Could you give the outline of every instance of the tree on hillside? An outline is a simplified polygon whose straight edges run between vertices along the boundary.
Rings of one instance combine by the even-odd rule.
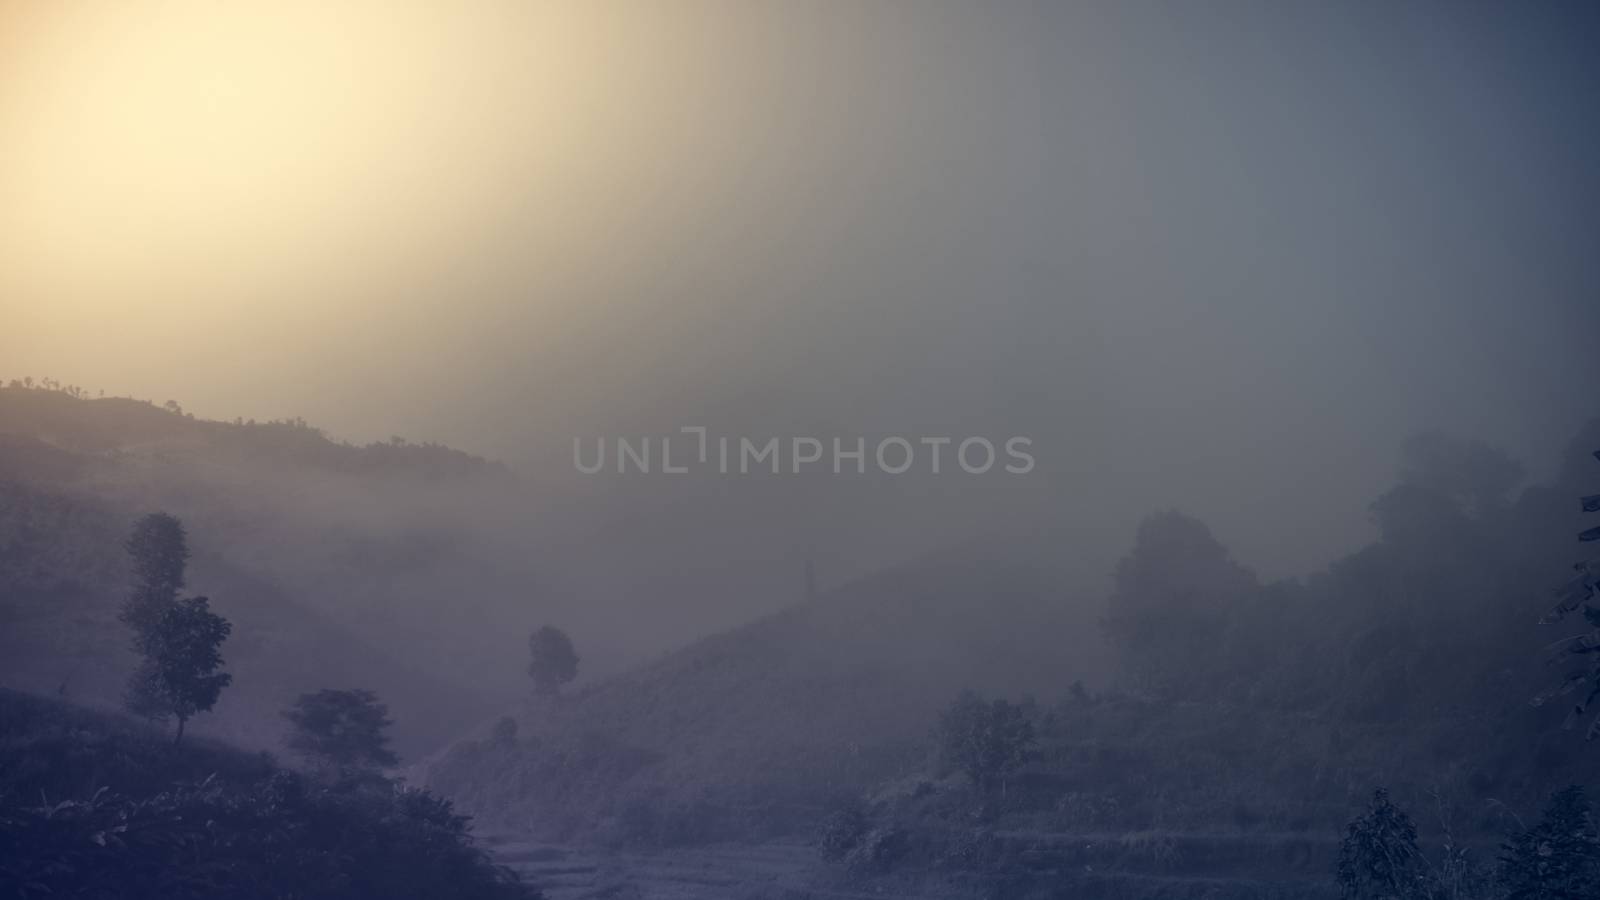
[[[153,704],[147,710],[174,717],[177,722],[174,744],[181,740],[187,720],[199,712],[209,711],[216,703],[222,690],[231,683],[231,674],[219,671],[223,663],[219,648],[231,632],[231,625],[224,618],[210,611],[208,597],[193,597],[178,602],[163,612],[144,635],[145,658],[133,677],[141,703]]]
[[[232,677],[220,670],[223,663],[219,648],[231,632],[231,624],[210,609],[208,597],[195,597],[179,601],[189,555],[185,531],[179,519],[166,513],[151,513],[138,520],[125,546],[132,561],[133,585],[118,617],[134,631],[134,649],[142,659],[129,681],[124,704],[138,715],[157,720],[177,718],[176,742],[181,740],[189,717],[211,709]]]
[[[1115,586],[1101,624],[1117,649],[1125,671],[1139,687],[1168,696],[1191,696],[1212,687],[1223,662],[1221,644],[1229,623],[1229,611],[1261,588],[1253,573],[1235,562],[1202,522],[1175,511],[1146,518],[1139,526],[1133,551],[1115,569]]]
[[[1506,507],[1515,488],[1524,480],[1526,472],[1522,465],[1503,451],[1482,441],[1461,439],[1438,432],[1426,432],[1409,439],[1403,446],[1400,476],[1401,484],[1426,489],[1451,501],[1469,516],[1480,517]]]
[[[941,763],[966,775],[975,787],[985,791],[998,783],[1004,788],[1006,778],[1030,757],[1036,741],[1034,727],[1024,708],[1001,699],[987,702],[968,690],[962,693],[942,715],[936,728],[936,738]]]
[[[169,514],[157,512],[145,515],[138,521],[125,545],[131,559],[133,574],[133,588],[121,611],[120,619],[138,631],[148,628],[161,614],[177,602],[179,592],[185,585],[186,564],[189,557],[185,529],[177,518]]]
[[[345,774],[369,773],[397,763],[398,759],[388,747],[387,728],[392,724],[387,708],[372,691],[360,689],[343,690],[324,689],[301,695],[284,716],[293,725],[288,742],[290,747],[318,767]]]
[[[529,637],[530,659],[528,673],[540,694],[553,695],[576,677],[579,659],[568,636],[560,629],[547,625],[535,630]]]

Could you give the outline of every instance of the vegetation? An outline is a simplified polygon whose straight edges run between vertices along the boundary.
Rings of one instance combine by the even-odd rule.
[[[1554,698],[1586,688],[1582,698],[1574,705],[1565,722],[1565,727],[1570,728],[1586,715],[1596,698],[1600,698],[1600,580],[1600,556],[1575,564],[1576,576],[1554,591],[1558,602],[1539,622],[1546,625],[1559,623],[1575,611],[1579,611],[1590,629],[1555,642],[1551,647],[1554,652],[1552,664],[1569,660],[1579,663],[1581,668],[1535,698],[1534,705],[1539,706]],[[1600,512],[1600,494],[1578,497],[1580,510],[1585,513]],[[1590,721],[1585,733],[1586,741],[1600,737],[1600,714]],[[1578,534],[1581,542],[1600,540],[1600,528],[1592,528]],[[1600,460],[1600,449],[1593,455]]]
[[[475,551],[459,512],[498,478],[492,471],[438,485],[424,461],[384,463],[356,447],[345,451],[326,439],[300,444],[308,430],[205,422],[125,398],[75,398],[62,391],[0,387],[0,684],[96,706],[124,705],[140,657],[122,613],[139,581],[125,547],[132,526],[152,509],[163,509],[187,527],[188,560],[181,595],[206,594],[212,611],[233,627],[221,651],[233,680],[212,710],[187,722],[185,743],[201,731],[251,748],[278,748],[284,734],[281,712],[297,695],[326,686],[362,685],[379,691],[394,712],[393,743],[402,756],[429,754],[494,712],[527,686],[517,667],[525,650],[502,636],[525,612],[456,603],[445,615],[436,604],[440,584],[483,573],[483,557]],[[435,516],[391,515],[425,501]],[[496,579],[521,578],[498,563]],[[483,673],[492,667],[505,674],[491,684]]]
[[[1538,825],[1514,836],[1505,846],[1501,860],[1500,881],[1509,900],[1576,900],[1600,896],[1600,841],[1593,816],[1581,786],[1570,786],[1553,795]]]
[[[1203,695],[1213,688],[1221,675],[1215,648],[1223,641],[1231,612],[1239,598],[1260,591],[1254,575],[1234,561],[1203,523],[1175,511],[1150,517],[1140,524],[1132,553],[1117,565],[1114,590],[1108,602],[1103,626],[1119,652],[1125,673],[1136,686],[1167,696],[1188,698]]]
[[[579,661],[570,639],[562,630],[548,625],[535,630],[528,640],[530,659],[527,672],[534,682],[536,691],[542,695],[553,695],[576,677]]]
[[[142,657],[130,680],[125,704],[135,713],[155,720],[176,719],[175,743],[182,739],[187,721],[196,713],[211,710],[232,676],[219,670],[223,663],[220,648],[232,629],[229,622],[210,610],[208,597],[176,599],[185,582],[185,569],[189,555],[184,528],[174,516],[154,512],[140,519],[126,545],[133,562],[135,584],[120,616],[135,632],[134,649]]]
[[[160,718],[170,716],[176,719],[175,743],[182,739],[187,721],[196,713],[208,711],[215,705],[223,689],[231,683],[232,675],[219,671],[223,663],[219,648],[231,632],[231,624],[210,610],[208,597],[193,597],[181,601],[163,611],[140,640],[146,658],[133,676],[135,687],[131,690],[138,708]]]
[[[1527,699],[1548,684],[1534,649],[1548,641],[1533,624],[1548,604],[1525,589],[1569,561],[1573,496],[1589,511],[1598,423],[1581,436],[1551,484],[1521,487],[1522,467],[1488,446],[1428,434],[1405,448],[1398,482],[1371,505],[1377,540],[1305,579],[1265,582],[1233,556],[1201,521],[1174,511],[1144,521],[1116,574],[1102,617],[1116,677],[1097,682],[1065,607],[1059,576],[952,554],[882,575],[692,646],[636,671],[572,691],[578,661],[569,638],[550,626],[529,637],[528,673],[541,696],[571,691],[562,703],[530,703],[519,719],[480,712],[478,740],[460,742],[433,765],[429,783],[475,814],[516,823],[544,839],[655,846],[809,833],[838,876],[893,879],[915,870],[973,880],[997,895],[1025,896],[1018,871],[1068,873],[1082,896],[1141,896],[1134,888],[1106,886],[1118,872],[1208,878],[1227,865],[1259,868],[1288,896],[1326,895],[1471,898],[1592,896],[1593,830],[1580,792],[1558,796],[1534,828],[1506,828],[1564,784],[1594,784],[1600,763]],[[229,824],[233,806],[287,805],[284,820],[308,831],[379,814],[452,834],[446,817],[405,813],[381,770],[394,764],[388,710],[373,692],[318,690],[320,684],[371,683],[398,705],[407,695],[365,675],[366,658],[273,687],[271,711],[299,694],[288,715],[295,747],[320,772],[362,773],[358,779],[287,776],[254,757],[230,767],[173,764],[138,788],[95,773],[119,771],[100,739],[60,739],[51,752],[93,754],[89,773],[55,779],[31,750],[34,789],[8,792],[7,822],[80,821],[102,827],[104,815],[152,823],[133,807]],[[59,596],[59,622],[99,615],[70,579],[120,577],[115,553],[125,510],[11,481],[0,483],[0,612],[28,625]],[[182,522],[150,516],[127,544],[136,573],[123,618],[176,660],[175,685],[228,674],[204,665],[231,631],[202,598],[182,601],[188,553]],[[1583,568],[1557,599],[1562,615],[1589,619],[1585,632],[1556,646],[1558,659],[1583,666],[1540,698],[1573,695],[1585,726],[1599,637],[1593,571]],[[276,648],[275,614],[224,606],[234,623],[228,657],[236,664],[251,640]],[[33,443],[0,443],[31,466],[77,465]],[[361,634],[298,657],[322,667],[367,636]],[[366,549],[386,572],[412,555],[409,547]],[[518,690],[513,641],[501,661],[509,693]],[[209,543],[217,516],[183,513]],[[210,588],[222,567],[202,558],[194,579]],[[213,754],[201,731],[173,754]],[[146,691],[173,710],[178,692]],[[1044,703],[1014,700],[1030,690],[1044,691]],[[237,668],[241,691],[261,684]]]
[[[1419,900],[1426,896],[1423,858],[1417,844],[1417,830],[1409,816],[1394,806],[1386,790],[1379,789],[1374,794],[1367,812],[1350,824],[1340,850],[1336,877],[1343,896],[1352,900]]]
[[[177,602],[180,590],[185,586],[186,567],[190,556],[185,529],[177,517],[164,513],[150,513],[138,519],[125,546],[132,562],[134,586],[121,614],[122,621],[140,634],[154,626],[161,614]]]
[[[398,759],[388,747],[387,728],[392,724],[386,707],[373,692],[361,689],[347,690],[324,689],[314,693],[302,694],[284,716],[293,725],[288,745],[319,769],[336,773],[351,774],[368,773],[398,764]]]
[[[275,457],[281,461],[294,460],[322,469],[351,473],[412,470],[432,479],[456,479],[481,474],[506,475],[503,465],[433,442],[414,443],[398,436],[361,445],[330,439],[322,430],[297,417],[263,421],[240,418],[230,421],[199,419],[171,399],[161,404],[127,397],[91,396],[89,391],[48,378],[21,377],[8,379],[0,390],[52,408],[50,418],[58,436],[70,447],[114,446],[131,436],[178,435],[255,455]],[[120,420],[118,427],[107,428],[103,419]],[[111,407],[120,415],[109,415]]]
[[[1027,761],[1036,744],[1034,727],[1026,710],[1001,699],[986,702],[971,692],[965,692],[941,716],[937,729],[937,744],[942,763],[965,774],[976,788],[987,790],[998,784],[1003,788],[1006,779]]]
[[[56,703],[0,691],[0,896],[24,898],[70,896],[88,897],[235,898],[273,900],[286,897],[496,900],[538,896],[505,870],[493,865],[471,840],[467,820],[436,796],[386,782],[334,785],[316,784],[259,758],[200,741],[175,749],[140,724],[89,713]]]

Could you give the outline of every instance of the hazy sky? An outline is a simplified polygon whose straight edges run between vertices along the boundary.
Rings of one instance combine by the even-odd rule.
[[[691,423],[766,433],[1033,435],[1040,469],[1024,486],[991,480],[924,485],[934,515],[969,515],[980,530],[1017,508],[1060,508],[1125,540],[1137,514],[1175,504],[1206,518],[1241,557],[1276,575],[1323,563],[1366,533],[1365,506],[1390,478],[1401,439],[1439,427],[1504,444],[1540,472],[1600,398],[1600,194],[1596,17],[1577,4],[1087,3],[197,3],[83,4],[0,2],[0,378],[28,374],[164,401],[216,418],[303,416],[342,437],[435,439],[509,460],[536,478],[567,478],[573,436],[660,434]],[[858,513],[852,487],[835,486],[832,516]]]

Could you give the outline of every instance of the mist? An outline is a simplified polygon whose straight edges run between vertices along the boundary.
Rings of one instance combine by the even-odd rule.
[[[170,512],[188,527],[193,581],[225,615],[281,622],[283,644],[249,643],[239,697],[197,733],[282,752],[280,704],[321,677],[314,660],[347,641],[382,660],[407,765],[477,741],[500,709],[553,742],[589,733],[680,762],[664,738],[732,684],[788,685],[802,668],[857,673],[897,703],[843,708],[894,733],[840,763],[808,735],[762,731],[791,784],[761,800],[875,785],[957,690],[1042,697],[1128,687],[1108,611],[1145,543],[1193,550],[1231,617],[1337,597],[1412,596],[1413,582],[1377,564],[1454,566],[1401,525],[1411,486],[1449,497],[1509,555],[1485,581],[1504,586],[1544,561],[1510,527],[1544,528],[1553,492],[1583,489],[1573,469],[1600,384],[1600,258],[1592,251],[1600,192],[1595,13],[1578,5],[1226,3],[481,2],[168,4],[109,9],[21,2],[0,9],[0,376],[31,379],[0,407],[1,474],[12,481],[16,608],[67,596],[106,630],[67,639],[65,618],[15,632],[7,686],[45,694],[77,677],[83,703],[115,707],[130,660],[113,639],[124,533],[143,513]],[[435,782],[476,814],[536,820],[550,803],[622,814],[632,798],[541,787],[508,810],[488,800],[498,763],[471,757]],[[587,699],[557,715],[528,704],[528,632],[549,623],[572,635]],[[1325,673],[1408,630],[1373,614]],[[770,640],[776,674],[706,675],[750,662],[718,641]],[[976,475],[956,455],[968,437],[997,449],[997,464]],[[738,447],[775,439],[780,462],[741,470]],[[904,440],[916,457],[901,475],[873,455],[885,440]],[[76,407],[35,395],[44,378],[85,389]],[[1025,441],[1027,469],[1007,471],[1009,440]],[[898,602],[927,632],[887,625]],[[658,454],[628,470],[619,443]],[[816,441],[818,460],[796,462],[795,440]],[[720,438],[734,446],[734,468],[715,464]],[[925,442],[949,440],[936,473]]]

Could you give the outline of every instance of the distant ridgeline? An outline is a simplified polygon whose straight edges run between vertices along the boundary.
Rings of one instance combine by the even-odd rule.
[[[92,398],[76,387],[14,379],[0,388],[0,684],[93,706],[117,706],[134,657],[116,613],[127,593],[129,575],[124,543],[132,523],[147,512],[164,511],[182,518],[195,534],[194,582],[239,629],[227,653],[239,687],[224,698],[202,732],[249,747],[274,748],[283,732],[277,713],[294,694],[328,685],[369,687],[395,697],[397,746],[408,758],[435,748],[496,706],[482,695],[479,673],[461,667],[485,656],[482,647],[505,629],[493,610],[476,614],[442,602],[438,584],[458,583],[484,570],[467,524],[485,496],[503,495],[511,473],[501,465],[444,446],[393,441],[360,447],[334,441],[301,420],[263,423],[210,421],[134,399]]]
[[[330,439],[323,431],[299,418],[261,422],[240,417],[230,422],[197,418],[172,400],[158,407],[153,402],[120,397],[94,397],[77,386],[26,378],[9,380],[0,390],[0,435],[22,435],[77,452],[104,452],[162,443],[196,444],[216,450],[263,457],[345,473],[398,471],[429,478],[449,478],[483,474],[508,475],[504,465],[436,443],[411,443],[399,437],[363,445]]]

